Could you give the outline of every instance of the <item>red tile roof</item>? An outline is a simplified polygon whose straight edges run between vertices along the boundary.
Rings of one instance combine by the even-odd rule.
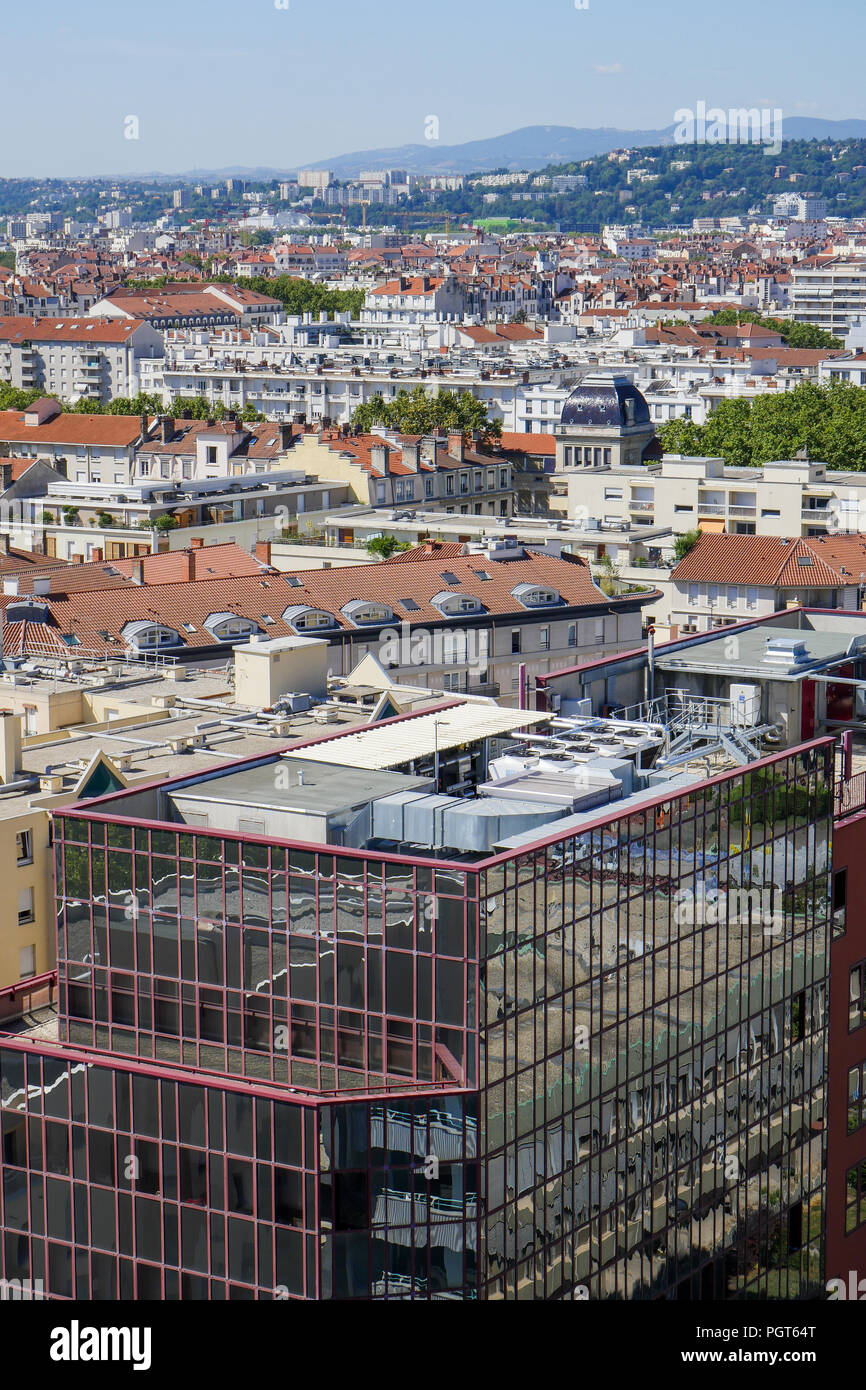
[[[18,343],[26,341],[57,341],[98,343],[122,343],[141,327],[145,320],[139,318],[123,319],[77,316],[34,318],[14,316],[0,318],[0,340]]]
[[[672,572],[672,578],[677,581],[738,584],[782,588],[822,587],[839,588],[851,582],[838,568],[816,552],[812,540],[720,533],[703,533],[693,548]]]
[[[29,442],[35,444],[52,443],[115,446],[132,446],[141,435],[141,416],[136,416],[60,413],[42,424],[30,425],[25,424],[25,411],[1,411],[0,416],[0,441],[15,443]]]
[[[305,571],[294,576],[263,573],[258,577],[220,578],[139,587],[123,582],[118,587],[49,596],[52,624],[60,634],[72,634],[83,649],[113,654],[126,648],[121,629],[134,620],[152,621],[174,629],[185,648],[204,650],[221,646],[203,625],[210,614],[226,612],[253,620],[269,638],[295,634],[295,629],[281,617],[287,609],[298,607],[320,608],[334,615],[338,629],[354,630],[340,609],[358,597],[390,605],[397,620],[431,624],[447,621],[430,600],[444,591],[476,595],[490,615],[518,615],[528,612],[511,593],[522,582],[537,583],[558,590],[566,607],[609,607],[617,605],[598,590],[584,561],[565,560],[526,551],[523,559],[489,560],[483,555],[459,556],[450,553],[441,567],[433,562],[381,563],[327,571]],[[0,604],[4,608],[16,599],[2,594]],[[265,624],[262,615],[269,615],[274,621]],[[458,583],[450,583],[446,575],[454,575]]]

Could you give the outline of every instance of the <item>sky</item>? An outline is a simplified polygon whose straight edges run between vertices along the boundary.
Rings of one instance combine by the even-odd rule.
[[[440,145],[499,135],[529,124],[654,129],[671,125],[678,107],[776,106],[787,116],[866,117],[862,78],[866,17],[865,0],[793,0],[727,0],[715,7],[696,0],[576,0],[489,0],[153,0],[133,6],[118,0],[45,0],[3,7],[3,74],[0,80],[0,177],[116,175],[249,166],[291,170],[344,153],[424,141],[429,116],[438,117]]]

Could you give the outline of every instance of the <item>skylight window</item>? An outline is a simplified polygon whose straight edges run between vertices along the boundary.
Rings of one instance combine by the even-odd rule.
[[[442,571],[440,576],[448,585],[459,585],[460,581],[456,575],[451,570],[447,570],[443,572]]]
[[[303,587],[303,580],[296,575],[287,576],[287,582],[292,587]]]
[[[418,603],[413,598],[406,598],[398,600],[399,605],[406,611],[420,611]]]
[[[797,556],[797,562],[798,566],[805,567],[809,567],[813,566],[814,562],[813,558],[810,556]]]

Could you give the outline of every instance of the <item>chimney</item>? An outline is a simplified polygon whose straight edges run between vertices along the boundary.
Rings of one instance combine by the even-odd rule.
[[[170,416],[161,416],[159,420],[159,441],[163,443],[167,443],[171,441],[174,433],[174,419]]]
[[[403,443],[402,448],[402,462],[413,472],[419,472],[419,460],[420,448],[417,442]]]
[[[190,549],[201,549],[204,545],[204,539],[201,537],[194,537],[190,539]]]
[[[425,436],[420,443],[420,457],[423,462],[435,465],[436,461],[436,442],[435,437],[429,436]]]
[[[94,548],[92,555],[93,562],[102,562],[104,558],[104,553],[102,548]]]
[[[255,558],[263,564],[267,565],[271,565],[271,543],[268,541],[260,541],[255,544],[254,552]]]
[[[5,492],[12,483],[12,463],[3,461],[0,465],[0,491]]]
[[[449,431],[448,438],[448,450],[449,456],[462,462],[464,458],[464,452],[465,442],[463,433],[460,431]]]
[[[136,557],[132,559],[131,568],[131,576],[132,580],[135,584],[142,585],[144,581],[143,576],[143,561],[142,557]]]
[[[148,431],[148,418],[146,413],[142,412],[140,416],[140,438],[142,442],[146,439]]]
[[[388,452],[385,444],[375,444],[370,448],[371,468],[372,473],[378,476],[384,477],[387,473],[387,466]]]
[[[0,780],[5,785],[15,780],[16,776],[21,770],[21,716],[3,710],[0,714]]]
[[[196,553],[191,547],[184,552],[186,559],[186,579],[191,582],[196,578]]]

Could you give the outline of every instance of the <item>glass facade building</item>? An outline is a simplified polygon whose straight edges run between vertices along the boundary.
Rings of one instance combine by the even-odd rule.
[[[523,849],[457,861],[220,833],[158,818],[137,790],[56,812],[58,1038],[23,1032],[0,1037],[0,1222],[3,1277],[41,1279],[50,1298],[508,1299],[802,1297],[821,1283],[833,742],[824,740],[636,807],[610,805],[574,832],[548,831]]]

